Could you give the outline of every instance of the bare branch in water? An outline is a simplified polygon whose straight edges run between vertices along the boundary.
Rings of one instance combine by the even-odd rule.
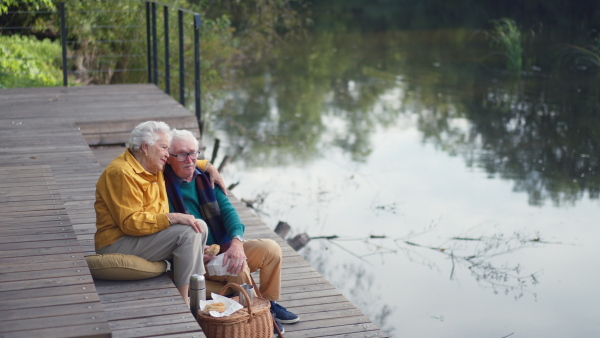
[[[415,254],[421,259],[421,263],[432,267],[436,264],[416,252],[419,248],[426,249],[440,253],[448,257],[451,263],[450,280],[454,280],[457,267],[462,265],[467,268],[477,282],[493,289],[496,294],[501,290],[506,294],[512,293],[516,298],[520,298],[525,293],[536,294],[527,290],[528,287],[539,284],[539,277],[542,270],[523,275],[519,264],[512,266],[508,264],[499,265],[493,264],[491,260],[499,256],[510,254],[528,247],[545,244],[563,244],[558,242],[550,242],[542,240],[539,234],[529,237],[516,232],[509,236],[502,234],[496,234],[492,236],[460,236],[452,237],[441,246],[432,246],[420,244],[411,238],[416,237],[414,233],[404,238],[390,238],[384,235],[371,235],[365,238],[347,237],[341,237],[337,235],[311,237],[311,239],[324,239],[362,261],[366,262],[365,257],[392,253],[396,254],[401,250],[412,260],[411,256]],[[348,241],[360,241],[374,248],[371,253],[359,255],[353,250],[347,249],[339,243]],[[374,239],[390,239],[396,244],[396,248],[386,248],[380,244],[370,243]],[[468,254],[457,254],[470,249],[459,243],[477,243]]]

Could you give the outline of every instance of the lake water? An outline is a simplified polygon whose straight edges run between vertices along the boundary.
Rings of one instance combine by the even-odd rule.
[[[591,64],[562,64],[554,68],[548,41],[568,41],[567,35],[556,30],[540,32],[526,44],[521,71],[507,71],[502,58],[484,57],[490,53],[488,41],[473,27],[363,32],[351,32],[341,29],[314,29],[305,40],[272,51],[277,57],[251,67],[225,99],[214,103],[213,110],[220,112],[207,117],[205,144],[210,155],[213,137],[221,140],[221,154],[235,157],[222,173],[229,183],[240,182],[233,192],[239,198],[251,201],[264,222],[274,228],[280,220],[292,225],[292,236],[305,232],[313,238],[300,252],[313,266],[378,325],[395,337],[600,337],[599,293],[600,271],[594,262],[600,251],[597,243],[600,181],[599,138],[600,130],[598,81]]]

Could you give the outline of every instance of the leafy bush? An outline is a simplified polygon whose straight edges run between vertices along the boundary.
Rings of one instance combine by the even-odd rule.
[[[0,36],[0,88],[29,87],[54,86],[58,86],[62,85],[62,73],[60,67],[61,48],[60,44],[51,41],[47,39],[40,41],[33,37],[17,36]]]
[[[498,49],[494,53],[505,56],[506,58],[506,66],[509,71],[520,71],[522,67],[523,42],[522,35],[514,20],[506,18],[500,18],[502,19],[492,20],[493,30],[486,35],[490,41],[491,46]]]

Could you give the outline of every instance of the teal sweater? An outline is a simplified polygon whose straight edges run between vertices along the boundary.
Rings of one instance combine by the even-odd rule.
[[[242,222],[236,210],[228,198],[218,186],[215,186],[215,192],[217,201],[220,208],[223,224],[230,239],[236,236],[244,236],[245,226]],[[199,203],[196,185],[194,179],[190,182],[181,182],[180,186],[184,202],[189,212],[197,218],[202,219],[203,218],[199,210]],[[207,246],[215,243],[210,232],[208,233]],[[173,210],[173,208],[170,203],[170,209]]]

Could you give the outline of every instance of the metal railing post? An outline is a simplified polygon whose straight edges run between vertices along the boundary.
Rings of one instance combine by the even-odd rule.
[[[185,75],[184,52],[184,38],[183,11],[179,9],[178,14],[179,38],[179,82],[180,90],[179,88],[180,101],[181,105],[185,107]]]
[[[152,83],[152,58],[151,35],[151,6],[150,2],[146,1],[146,17],[147,49],[147,57],[148,83]]]
[[[59,5],[60,11],[60,24],[61,34],[62,56],[63,80],[63,86],[68,87],[68,78],[67,73],[68,69],[67,60],[67,39],[66,26],[65,3],[60,1]]]
[[[165,5],[163,8],[164,24],[164,28],[165,50],[165,92],[170,95],[170,60],[169,37],[169,29],[168,10],[168,6]]]
[[[199,37],[200,33],[200,28],[202,24],[201,19],[199,14],[194,14],[194,53],[195,75],[195,108],[197,120],[199,124],[201,135],[203,132],[203,126],[201,118],[201,114],[200,97],[201,93],[200,72],[200,41]]]
[[[156,85],[158,85],[158,45],[157,38],[156,15],[156,3],[153,2],[151,6],[152,8],[152,33],[153,45],[152,43],[153,49],[153,80]]]

